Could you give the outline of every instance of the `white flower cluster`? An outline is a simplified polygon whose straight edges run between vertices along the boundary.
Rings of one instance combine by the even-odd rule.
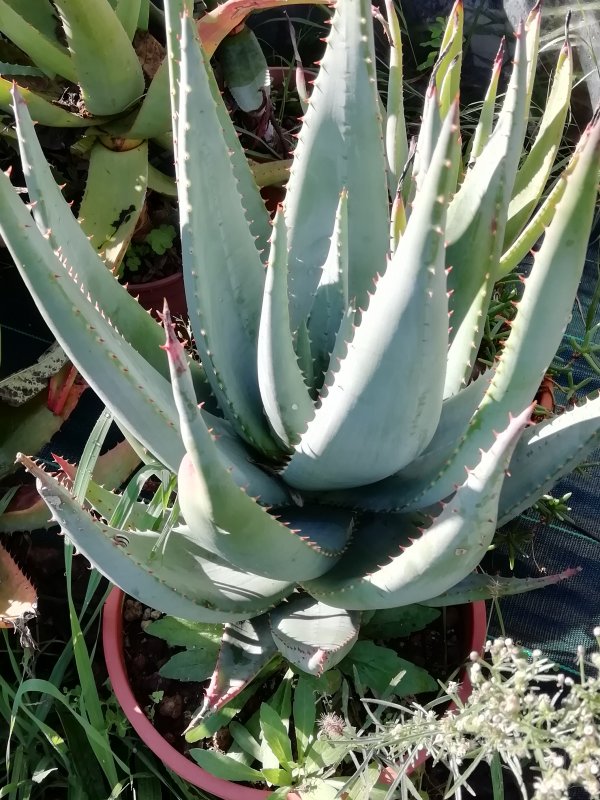
[[[578,649],[579,678],[575,679],[558,672],[556,666],[536,650],[529,657],[508,638],[486,643],[486,658],[471,653],[470,678],[474,690],[464,704],[458,697],[456,683],[448,684],[446,697],[454,701],[457,709],[439,718],[432,709],[440,703],[439,699],[425,707],[415,704],[408,707],[390,704],[384,722],[380,722],[381,715],[369,711],[372,727],[361,731],[352,743],[355,750],[360,749],[388,765],[397,765],[412,759],[425,747],[436,761],[448,766],[458,793],[465,782],[461,775],[473,761],[500,761],[511,769],[521,789],[522,796],[534,800],[568,800],[570,787],[581,786],[593,798],[600,797],[600,653],[593,653],[588,660],[582,647]],[[523,771],[525,762],[533,770],[532,796],[528,792]],[[600,648],[600,628],[595,628],[594,633]],[[595,674],[586,677],[586,667]]]

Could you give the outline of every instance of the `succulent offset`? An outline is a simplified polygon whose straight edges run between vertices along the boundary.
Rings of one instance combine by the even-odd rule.
[[[316,674],[338,662],[357,640],[362,612],[417,603],[441,605],[533,588],[547,581],[492,580],[475,572],[498,527],[530,505],[600,442],[598,397],[540,425],[528,426],[533,398],[568,323],[585,256],[597,192],[600,124],[594,117],[564,170],[541,204],[568,110],[572,63],[568,41],[560,53],[547,108],[532,146],[523,154],[539,33],[539,7],[519,30],[510,84],[494,117],[501,58],[497,59],[472,146],[462,159],[457,98],[462,48],[462,5],[454,7],[427,94],[416,150],[409,154],[403,111],[400,35],[391,0],[386,5],[392,46],[386,110],[378,96],[370,1],[344,0],[336,5],[329,40],[299,137],[284,206],[269,220],[190,18],[175,0],[166,1],[183,262],[191,325],[200,362],[189,360],[165,311],[164,331],[107,272],[64,200],[43,158],[26,107],[15,93],[15,115],[33,217],[4,175],[0,176],[0,231],[37,303],[61,345],[128,435],[178,478],[179,524],[165,531],[114,528],[90,516],[61,485],[25,456],[21,457],[62,530],[103,574],[144,603],[181,618],[227,623],[220,666],[232,660],[228,647],[245,639],[255,672],[278,649],[294,665]],[[506,343],[495,366],[471,380],[494,283],[518,263],[543,234]],[[227,694],[217,674],[208,699],[216,704]]]

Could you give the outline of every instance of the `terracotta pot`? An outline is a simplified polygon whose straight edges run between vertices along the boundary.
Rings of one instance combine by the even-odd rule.
[[[123,646],[123,626],[122,611],[125,594],[116,587],[109,595],[103,610],[103,645],[106,664],[113,691],[125,715],[146,746],[169,768],[190,784],[215,795],[223,800],[261,800],[270,796],[272,792],[247,787],[215,777],[172,747],[157,731],[141,709],[132,691],[126,669]],[[485,601],[478,601],[468,606],[469,613],[464,638],[466,654],[474,650],[481,653],[486,638],[487,622]],[[471,685],[465,672],[459,691],[459,696],[463,703],[471,692]],[[427,759],[428,754],[423,750],[408,771],[410,773]],[[384,781],[391,782],[393,774],[389,771],[381,776]],[[301,800],[297,793],[288,793],[288,800]]]
[[[179,271],[167,277],[145,283],[135,284],[129,283],[126,288],[132,296],[137,297],[143,307],[155,314],[163,309],[164,299],[166,298],[172,315],[187,317],[187,305],[184,284],[183,272]]]

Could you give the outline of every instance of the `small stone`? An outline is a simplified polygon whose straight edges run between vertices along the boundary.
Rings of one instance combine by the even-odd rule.
[[[142,617],[143,609],[142,605],[139,601],[128,599],[124,603],[123,618],[125,622],[133,622],[138,620]]]
[[[181,695],[176,694],[174,695],[165,697],[161,702],[158,708],[159,716],[168,717],[172,719],[177,719],[181,716],[183,709],[183,703]]]

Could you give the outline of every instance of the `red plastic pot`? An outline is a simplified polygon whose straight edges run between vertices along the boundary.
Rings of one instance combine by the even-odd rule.
[[[122,611],[125,594],[116,587],[109,595],[103,610],[103,646],[107,668],[113,691],[125,715],[144,743],[165,765],[189,783],[224,800],[262,800],[270,796],[271,792],[247,787],[215,777],[172,747],[156,730],[139,705],[132,691],[126,669],[123,646],[123,628]],[[481,652],[486,638],[487,623],[485,602],[479,601],[468,606],[469,612],[465,634],[467,652],[476,651]],[[471,691],[470,681],[465,673],[459,691],[460,700],[465,701]],[[428,758],[427,753],[422,750],[409,772]],[[288,800],[302,800],[293,792],[288,794]],[[383,775],[384,780],[394,777]]]
[[[129,283],[126,288],[132,296],[137,298],[143,308],[154,313],[162,311],[165,297],[168,303],[171,314],[175,316],[182,316],[187,317],[187,306],[184,283],[183,272],[179,271],[167,277],[145,283],[135,284]]]

